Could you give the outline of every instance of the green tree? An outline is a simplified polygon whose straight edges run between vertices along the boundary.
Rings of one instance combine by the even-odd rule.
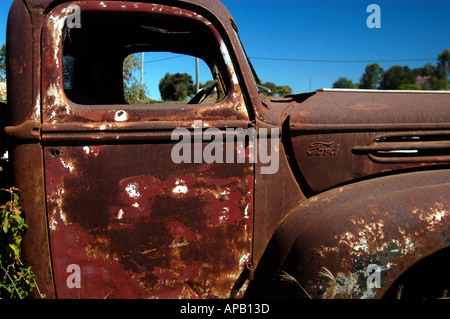
[[[430,62],[429,61],[426,65],[420,68],[416,68],[411,70],[411,72],[414,77],[421,76],[431,76],[431,77],[435,76],[437,71],[436,66],[435,66]]]
[[[189,96],[195,95],[195,87],[191,75],[184,73],[183,74],[179,73],[174,74],[166,73],[164,77],[160,80],[159,87],[160,92],[162,100],[173,101],[178,101],[185,100]]]
[[[402,84],[397,88],[400,90],[419,90],[422,88],[419,86],[414,84],[404,83]]]
[[[448,88],[448,84],[446,80],[444,79],[435,77],[431,79],[431,86],[432,90],[444,90]]]
[[[449,89],[448,70],[449,72],[450,64],[450,49],[447,48],[442,52],[438,54],[438,61],[437,68],[438,78],[440,79],[444,79],[446,83],[446,85],[445,89]]]
[[[426,90],[431,90],[432,88],[432,78],[436,77],[437,71],[436,66],[435,66],[430,62],[428,62],[424,67],[412,69],[411,72],[411,77],[414,78],[414,84],[419,86],[421,89]]]
[[[292,88],[286,85],[276,86],[276,94],[280,96],[284,96],[292,94]]]
[[[275,96],[277,89],[277,85],[275,83],[271,82],[267,82],[260,84],[264,87],[269,89],[270,90],[270,94],[269,92],[263,92],[264,95],[269,96]]]
[[[134,74],[140,69],[141,62],[139,54],[133,54],[126,57],[123,64],[123,72],[124,92],[124,96],[127,103],[132,104],[147,104],[151,102],[150,98],[146,94],[147,88],[145,84],[140,85],[140,83]]]
[[[442,90],[449,89],[449,80],[448,75],[450,60],[450,49],[446,49],[437,55],[437,67],[430,62],[424,66],[419,68],[411,69],[407,66],[403,66],[396,65],[391,67],[386,71],[376,63],[366,65],[365,72],[360,79],[359,88],[364,89],[387,89],[414,90],[418,89],[427,90]],[[343,87],[350,87],[351,81],[344,77],[340,77],[333,85],[334,88]]]
[[[25,222],[23,212],[19,204],[19,196],[17,195],[18,189],[12,186],[10,189],[1,189],[10,193],[10,200],[0,207],[0,220],[1,224],[0,235],[0,299],[22,299],[28,297],[33,288],[37,288],[40,295],[35,279],[36,277],[30,266],[26,268],[21,260],[21,250],[22,238],[28,226]]]
[[[380,89],[393,90],[400,89],[400,86],[408,84],[413,86],[415,82],[415,78],[411,72],[410,68],[407,66],[402,66],[396,65],[391,67],[382,75],[382,79],[380,83]]]
[[[365,69],[365,73],[362,76],[360,80],[360,85],[358,86],[362,89],[376,89],[384,71],[383,68],[376,63],[372,63],[374,64],[368,64]]]
[[[0,81],[3,82],[6,80],[6,44],[3,44],[0,50]]]
[[[292,88],[286,85],[283,85],[277,86],[275,83],[267,81],[269,82],[262,83],[261,85],[266,88],[267,88],[271,91],[270,93],[266,92],[263,92],[264,95],[269,96],[283,96],[292,94]]]
[[[349,79],[345,77],[339,77],[337,81],[333,83],[333,88],[354,88],[355,86],[355,85],[352,80]]]

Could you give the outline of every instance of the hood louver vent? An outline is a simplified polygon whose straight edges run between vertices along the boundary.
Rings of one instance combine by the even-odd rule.
[[[404,135],[380,137],[375,140],[371,145],[365,146],[355,146],[352,151],[359,153],[364,152],[368,153],[369,157],[376,162],[394,163],[411,162],[446,162],[450,161],[450,134],[445,134],[441,135]]]

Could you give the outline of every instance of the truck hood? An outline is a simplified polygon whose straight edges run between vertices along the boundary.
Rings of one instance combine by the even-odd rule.
[[[283,110],[284,128],[284,140],[292,158],[292,164],[313,193],[318,192],[340,184],[378,174],[385,174],[400,170],[420,168],[431,165],[444,165],[450,163],[450,92],[385,91],[375,90],[348,90],[322,89],[314,93],[290,96],[279,103],[291,103]]]
[[[413,127],[433,126],[445,124],[447,128],[450,121],[450,91],[445,93],[441,91],[429,91],[418,93],[421,91],[397,91],[320,89],[303,102],[292,105],[287,111],[291,124],[304,125],[304,127],[321,125],[330,126],[347,126],[372,127],[376,125],[401,125]],[[294,101],[296,96],[293,96]]]

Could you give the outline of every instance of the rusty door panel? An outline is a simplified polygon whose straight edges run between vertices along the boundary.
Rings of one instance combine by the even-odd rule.
[[[247,128],[250,123],[246,105],[228,49],[215,25],[196,12],[173,6],[142,3],[85,1],[77,3],[85,14],[122,16],[134,14],[150,19],[182,19],[186,23],[194,23],[206,34],[210,35],[216,49],[211,52],[223,68],[223,75],[228,84],[228,94],[225,99],[212,105],[127,105],[118,100],[110,105],[81,105],[70,101],[64,93],[62,79],[63,25],[70,12],[64,3],[51,9],[46,17],[42,34],[42,136],[50,243],[57,298],[228,298],[233,286],[252,255],[253,227],[253,193],[254,175],[252,163],[175,164],[170,155],[175,142],[170,139],[172,130],[180,127],[192,129],[195,119],[201,119],[205,127],[219,128],[224,132],[226,128]],[[81,270],[81,286],[73,288],[68,281],[73,265]]]
[[[253,168],[248,164],[199,164],[181,165],[173,164],[170,159],[171,144],[148,144],[144,145],[98,145],[67,147],[45,147],[46,186],[52,255],[57,296],[64,298],[145,298],[149,297],[172,298],[205,298],[228,297],[232,287],[245,265],[250,260],[252,235]],[[81,270],[81,289],[69,288],[66,282],[69,275],[66,268],[72,264],[78,265]]]

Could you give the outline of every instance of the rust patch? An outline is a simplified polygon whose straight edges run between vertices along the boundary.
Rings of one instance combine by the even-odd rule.
[[[57,291],[59,296],[66,298],[144,298],[217,298],[228,297],[232,287],[251,255],[253,215],[253,170],[251,164],[205,164],[177,165],[170,162],[170,144],[153,144],[155,145],[89,146],[46,148],[46,171],[48,212]],[[66,283],[68,264],[79,264],[82,274],[82,290],[68,289]],[[98,279],[87,284],[87,280],[94,277]]]
[[[323,262],[332,256],[339,256],[340,261],[335,264],[335,269],[347,269],[347,271],[338,271],[336,278],[345,293],[336,291],[336,285],[327,286],[320,284],[316,287],[324,299],[339,294],[343,295],[347,294],[357,298],[372,298],[376,296],[377,291],[368,287],[366,282],[368,274],[367,269],[368,265],[374,264],[380,267],[380,275],[385,286],[394,277],[401,273],[404,266],[402,264],[409,260],[414,260],[423,256],[428,249],[436,249],[443,246],[448,239],[446,235],[448,230],[449,218],[450,211],[439,201],[429,207],[417,208],[412,210],[403,217],[405,224],[398,221],[387,211],[383,213],[378,212],[370,215],[349,217],[354,226],[339,234],[334,235],[335,246],[324,246],[314,249]],[[429,245],[435,243],[435,247],[424,248],[425,245]]]
[[[448,194],[448,170],[411,173],[370,180],[334,189],[316,196],[304,202],[283,223],[276,238],[281,247],[273,261],[262,260],[259,264],[279,270],[283,270],[295,277],[302,286],[315,298],[380,298],[397,278],[416,262],[450,245],[450,216]],[[368,282],[371,266],[375,266],[379,274],[379,287],[371,287]],[[320,272],[324,266],[333,276],[333,280],[321,277]]]

